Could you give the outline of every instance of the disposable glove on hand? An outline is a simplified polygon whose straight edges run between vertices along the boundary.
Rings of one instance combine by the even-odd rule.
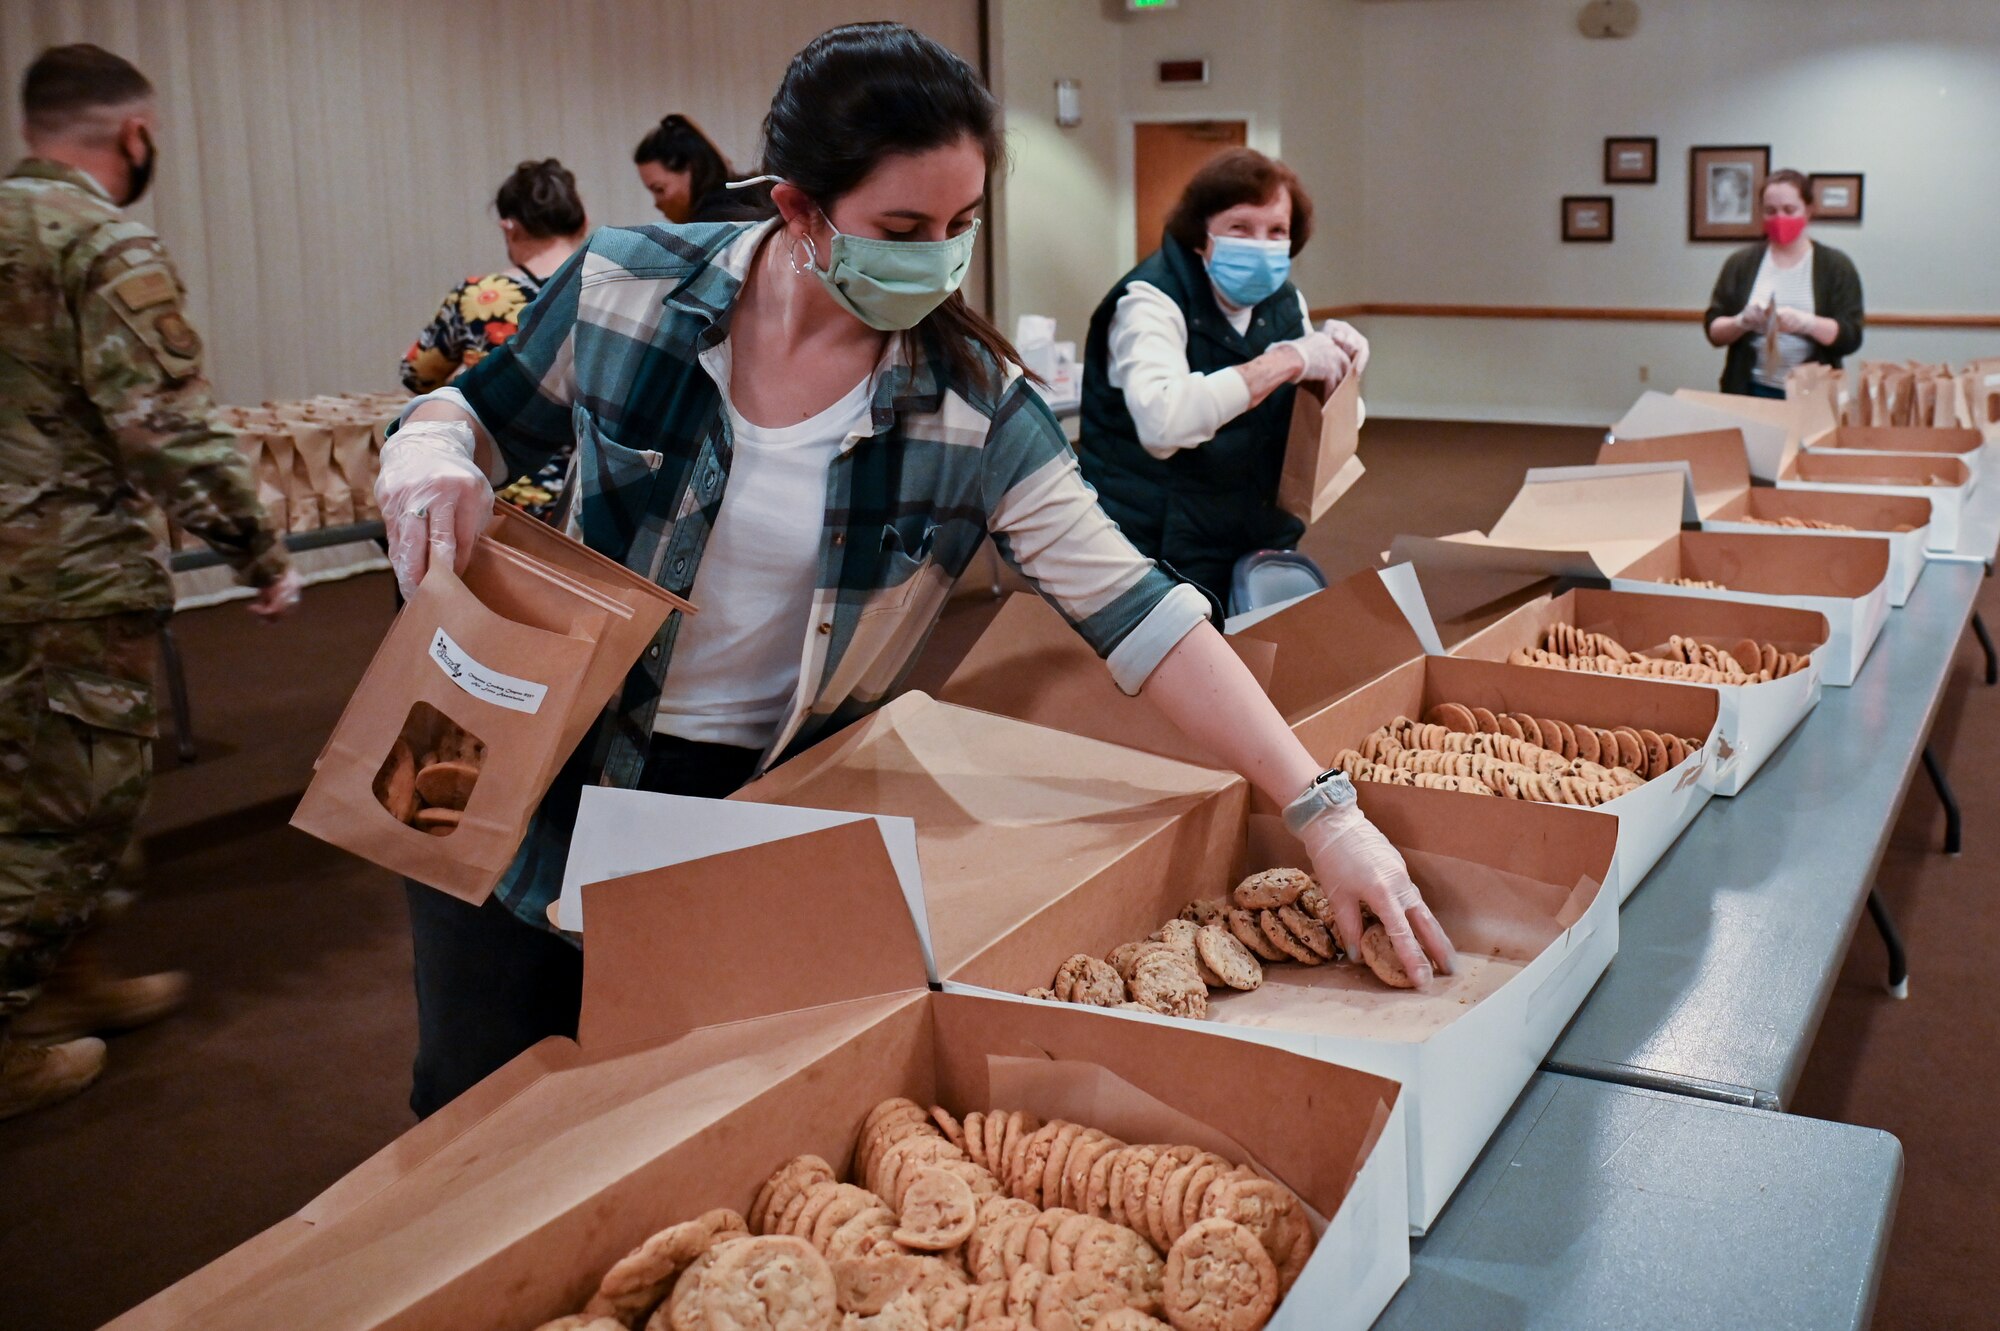
[[[1304,369],[1297,379],[1319,381],[1329,390],[1338,385],[1351,369],[1350,357],[1333,338],[1322,332],[1312,331],[1299,338],[1277,344],[1294,350],[1304,363]]]
[[[249,602],[248,608],[253,615],[266,622],[272,622],[287,615],[299,605],[302,599],[303,579],[296,569],[288,568],[275,581],[259,589],[256,596]]]
[[[1370,346],[1367,338],[1350,324],[1339,320],[1327,320],[1322,326],[1321,331],[1335,342],[1347,355],[1351,362],[1353,375],[1360,376],[1365,372],[1370,356]]]
[[[1775,312],[1774,321],[1778,330],[1783,333],[1798,335],[1809,335],[1809,331],[1815,320],[1815,316],[1790,307],[1781,307]]]
[[[1429,983],[1435,972],[1452,973],[1456,952],[1411,879],[1401,855],[1354,804],[1320,813],[1301,833],[1323,893],[1331,907],[1331,925],[1348,956],[1359,957],[1362,926],[1361,908],[1365,905],[1381,923],[1407,975],[1419,986]]]
[[[434,559],[460,572],[491,515],[494,496],[492,486],[473,458],[474,443],[471,426],[464,421],[426,421],[407,423],[384,443],[375,492],[389,539],[389,558],[404,597],[412,597]]]
[[[1760,333],[1768,330],[1774,312],[1769,305],[1758,305],[1754,303],[1745,307],[1736,317],[1740,326],[1747,330]]]

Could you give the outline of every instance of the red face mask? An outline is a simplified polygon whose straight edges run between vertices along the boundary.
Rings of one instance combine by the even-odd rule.
[[[1774,215],[1764,219],[1763,226],[1766,235],[1774,243],[1780,246],[1788,246],[1796,242],[1806,229],[1809,219],[1803,215]]]

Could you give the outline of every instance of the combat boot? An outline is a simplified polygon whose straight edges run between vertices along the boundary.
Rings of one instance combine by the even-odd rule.
[[[105,973],[93,943],[88,940],[70,949],[49,978],[35,1002],[13,1019],[12,1036],[18,1040],[49,1045],[93,1034],[130,1030],[163,1018],[183,1005],[190,985],[185,972],[174,971],[120,979]]]
[[[85,1038],[54,1045],[34,1046],[16,1042],[0,1044],[0,1121],[67,1099],[87,1088],[103,1070],[106,1053],[104,1042],[94,1038]]]

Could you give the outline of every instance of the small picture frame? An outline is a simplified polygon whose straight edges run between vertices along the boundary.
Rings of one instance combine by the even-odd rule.
[[[1603,178],[1605,184],[1655,184],[1658,178],[1658,141],[1656,137],[1614,137],[1605,139]]]
[[[1848,223],[1862,222],[1864,175],[1858,173],[1814,173],[1809,177],[1811,213],[1816,221]]]
[[[1561,212],[1563,242],[1611,242],[1614,237],[1614,200],[1608,196],[1563,196]]]
[[[1689,240],[1695,242],[1737,242],[1757,240],[1762,234],[1761,195],[1769,169],[1769,145],[1739,145],[1735,146],[1697,146],[1690,148],[1689,197]]]

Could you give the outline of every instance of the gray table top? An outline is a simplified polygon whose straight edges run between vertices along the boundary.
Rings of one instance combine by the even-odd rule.
[[[1713,799],[1622,908],[1619,954],[1544,1063],[1551,1070],[1780,1109],[1796,1086],[1907,784],[1927,738],[1942,684],[1984,574],[1979,564],[1943,562],[1928,566],[1906,607],[1893,612],[1854,686],[1826,689],[1821,702],[1739,796]]]
[[[1647,1328],[1861,1328],[1869,1321],[1900,1185],[1903,1149],[1888,1133],[1542,1072],[1530,1084],[1427,1237],[1413,1241],[1412,1277],[1376,1324],[1377,1331]]]
[[[1990,564],[2000,550],[2000,480],[1989,473],[1968,497],[1961,515],[1958,545],[1952,553],[1939,557],[1952,560],[1967,560]]]

